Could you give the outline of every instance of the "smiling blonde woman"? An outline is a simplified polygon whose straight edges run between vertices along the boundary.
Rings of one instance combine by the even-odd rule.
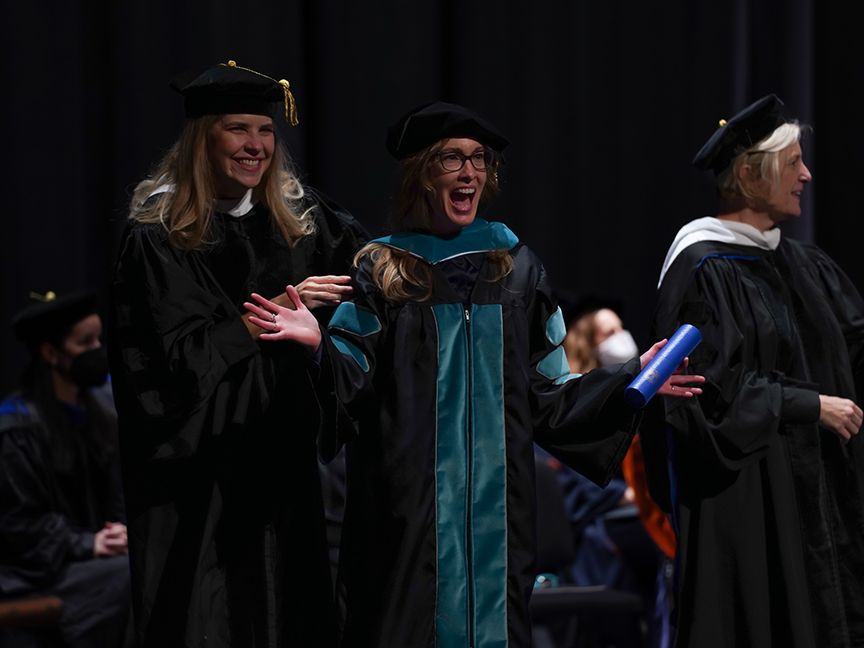
[[[251,648],[290,645],[330,646],[335,640],[335,619],[315,447],[316,436],[325,414],[311,384],[309,359],[295,344],[262,344],[241,307],[254,290],[288,303],[285,285],[298,283],[306,307],[334,306],[351,293],[347,271],[365,236],[350,214],[311,189],[301,186],[278,139],[273,119],[278,102],[286,101],[286,116],[295,116],[288,84],[230,63],[178,77],[171,86],[183,95],[188,120],[181,136],[153,174],[136,188],[115,271],[109,329],[111,365],[120,426],[133,572],[133,600],[139,643],[142,648],[184,645]]]

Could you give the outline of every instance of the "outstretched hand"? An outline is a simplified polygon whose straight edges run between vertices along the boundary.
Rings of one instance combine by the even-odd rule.
[[[705,377],[700,375],[681,375],[681,372],[689,365],[689,358],[685,358],[673,374],[660,388],[657,393],[661,395],[689,398],[693,396],[702,394],[702,389],[698,387],[691,387],[686,385],[693,383],[699,384],[706,381]],[[666,344],[668,340],[664,339],[654,344],[646,353],[640,355],[641,369],[645,369],[648,364]]]
[[[286,289],[286,293],[296,309],[286,308],[255,293],[251,297],[258,305],[246,301],[243,306],[252,314],[249,318],[250,322],[265,331],[258,338],[264,340],[293,341],[302,345],[308,349],[310,353],[314,353],[318,348],[321,342],[321,332],[317,321],[308,309],[302,302],[296,289],[289,285]]]

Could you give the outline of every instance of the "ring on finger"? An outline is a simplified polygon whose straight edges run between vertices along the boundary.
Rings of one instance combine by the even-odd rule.
[[[276,313],[272,313],[271,311],[271,315],[270,320],[275,326],[276,320]]]

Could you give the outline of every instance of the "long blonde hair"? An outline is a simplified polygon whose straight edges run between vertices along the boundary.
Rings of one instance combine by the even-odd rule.
[[[212,242],[212,222],[213,206],[217,196],[215,180],[211,164],[201,162],[209,159],[208,136],[212,127],[222,119],[224,115],[205,115],[189,119],[178,139],[148,178],[137,185],[132,196],[128,218],[133,221],[144,223],[160,223],[166,229],[170,243],[179,249],[194,250]],[[274,226],[279,230],[290,247],[294,247],[301,238],[314,232],[315,225],[312,206],[304,205],[304,190],[293,169],[290,159],[281,142],[277,138],[271,162],[255,192],[256,198],[270,209]],[[161,192],[151,201],[155,190],[164,185],[172,185],[172,190]]]
[[[432,200],[437,195],[431,180],[430,167],[436,154],[442,150],[450,138],[445,138],[400,161],[399,189],[393,203],[389,219],[392,232],[411,231],[428,233],[433,223]],[[372,241],[359,251],[354,258],[355,268],[367,255],[373,262],[373,280],[386,298],[393,301],[426,300],[432,295],[432,281],[431,266],[428,262],[405,251]],[[492,281],[498,282],[512,271],[512,259],[509,250],[499,249],[487,252],[487,259],[497,267]],[[480,198],[480,206],[500,193],[497,174],[499,163],[497,156],[486,172],[487,176]]]

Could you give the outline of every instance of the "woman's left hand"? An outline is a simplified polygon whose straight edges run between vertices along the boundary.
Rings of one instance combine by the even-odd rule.
[[[302,302],[307,308],[312,309],[322,306],[337,306],[343,301],[351,296],[353,288],[350,284],[351,276],[329,276],[311,276],[302,281],[296,288]]]
[[[698,375],[681,375],[681,372],[689,365],[689,358],[684,358],[683,362],[675,371],[671,377],[661,386],[657,393],[661,395],[679,397],[689,398],[693,396],[702,394],[702,389],[698,387],[690,387],[689,384],[694,383],[704,383],[706,380],[704,376]],[[641,368],[643,370],[659,351],[667,344],[667,339],[663,339],[655,344],[646,352],[640,356]]]
[[[255,293],[251,297],[258,305],[247,302],[243,306],[252,313],[248,321],[266,331],[258,337],[263,340],[293,341],[303,345],[311,353],[315,353],[321,343],[321,334],[318,322],[308,309],[302,302],[296,289],[290,285],[286,287],[286,292],[296,309],[283,307]]]

